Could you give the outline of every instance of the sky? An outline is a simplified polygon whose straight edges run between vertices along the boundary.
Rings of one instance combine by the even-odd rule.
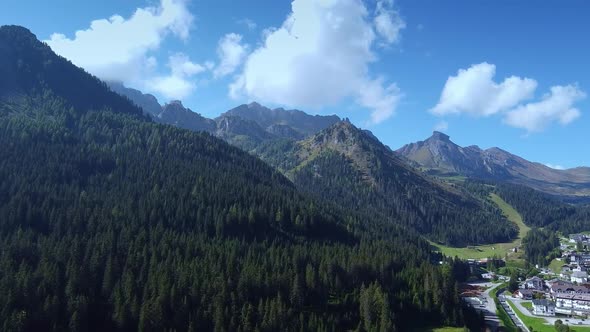
[[[395,149],[407,143],[425,139],[435,130],[446,132],[459,146],[477,145],[483,148],[496,146],[528,159],[557,168],[590,166],[590,41],[590,2],[583,0],[512,1],[506,0],[453,0],[449,1],[419,0],[259,0],[240,1],[220,0],[130,0],[74,1],[5,0],[0,16],[0,24],[15,24],[27,27],[57,53],[102,79],[121,81],[127,86],[155,95],[162,104],[177,99],[194,111],[208,117],[214,117],[240,104],[256,101],[269,107],[297,108],[311,114],[334,114],[348,118],[357,126],[371,130],[384,143]]]

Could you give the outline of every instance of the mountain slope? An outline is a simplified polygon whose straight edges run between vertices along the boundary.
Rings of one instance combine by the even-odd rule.
[[[270,109],[254,102],[246,105],[241,105],[224,113],[221,116],[229,115],[236,116],[255,122],[261,127],[269,131],[278,136],[297,139],[309,136],[318,132],[332,125],[340,120],[338,116],[323,116],[317,115],[313,116],[298,110]]]
[[[180,101],[175,100],[162,106],[162,111],[155,120],[161,123],[173,125],[177,127],[194,131],[200,131],[213,132],[216,128],[216,124],[213,120],[206,118],[199,114],[189,109],[184,107]]]
[[[492,148],[483,150],[475,146],[461,147],[451,141],[447,135],[435,131],[432,136],[426,140],[406,145],[396,151],[402,156],[416,163],[433,174],[440,175],[461,175],[474,178],[494,180],[524,185],[544,192],[571,200],[586,199],[590,198],[590,169],[581,167],[569,170],[555,170],[539,163],[531,162],[498,148]]]
[[[499,212],[487,201],[481,201],[456,188],[448,186],[425,177],[414,169],[371,135],[355,127],[349,121],[342,121],[301,142],[285,142],[259,148],[255,151],[265,160],[276,166],[289,176],[301,190],[358,210],[368,215],[377,214],[393,222],[416,230],[434,240],[453,245],[461,245],[507,241],[516,235],[515,227],[501,216]]]
[[[0,27],[0,78],[18,73],[14,87],[3,78],[0,97],[0,238],[0,329],[4,331],[203,331],[352,330],[358,327],[411,330],[418,325],[463,325],[464,311],[453,287],[467,267],[451,260],[451,269],[442,270],[434,261],[428,245],[412,232],[392,226],[375,216],[369,219],[352,210],[318,201],[300,192],[284,176],[256,158],[212,136],[151,122],[134,104],[110,91],[104,84],[55,55],[27,30],[19,27]],[[63,84],[88,88],[75,94],[65,90]],[[54,63],[61,63],[59,71],[51,71]]]
[[[38,42],[35,36],[23,28],[12,26],[3,26],[0,44],[0,96],[6,100],[15,99],[32,91],[39,94],[49,91],[59,98],[66,99],[71,106],[86,111],[92,111],[107,108],[138,117],[143,117],[140,108],[130,104],[126,99],[108,89],[105,83],[90,75],[80,68],[74,66],[67,60],[54,54],[48,45]]]
[[[148,114],[154,118],[158,116],[162,111],[162,107],[159,103],[155,96],[149,94],[145,94],[138,90],[126,87],[121,82],[109,81],[111,82],[106,82],[109,88],[113,91],[128,98],[136,105],[144,110]]]

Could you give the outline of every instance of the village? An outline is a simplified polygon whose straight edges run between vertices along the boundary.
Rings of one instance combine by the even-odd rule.
[[[461,295],[466,302],[486,316],[487,321],[500,325],[499,311],[505,312],[514,325],[524,331],[555,331],[554,324],[564,324],[576,327],[575,331],[590,331],[590,282],[588,273],[590,269],[590,235],[582,234],[573,234],[566,238],[562,238],[560,247],[561,257],[555,258],[552,269],[536,266],[537,274],[528,278],[518,278],[517,282],[510,282],[510,277],[492,272],[481,273],[482,278],[489,280],[484,283],[476,284],[466,287]],[[474,266],[482,266],[486,264],[486,260],[471,260]]]

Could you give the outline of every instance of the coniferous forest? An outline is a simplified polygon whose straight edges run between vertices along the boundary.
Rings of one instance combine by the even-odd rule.
[[[0,34],[0,240],[0,330],[4,331],[269,331],[287,330],[342,331],[403,331],[419,326],[454,325],[477,329],[483,321],[460,304],[457,285],[468,276],[465,264],[455,259],[439,265],[440,257],[432,253],[429,244],[411,229],[402,228],[377,215],[372,216],[314,198],[298,191],[288,179],[260,160],[212,136],[154,123],[127,100],[109,91],[104,84],[55,54],[23,27],[1,27]]]

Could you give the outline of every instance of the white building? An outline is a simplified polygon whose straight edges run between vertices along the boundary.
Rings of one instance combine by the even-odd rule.
[[[533,313],[534,315],[543,316],[555,316],[556,310],[556,305],[551,301],[544,299],[542,300],[534,300],[532,301],[533,309]]]
[[[586,316],[590,314],[590,294],[570,294],[562,293],[556,295],[555,298],[556,299],[555,312],[562,314],[569,315],[573,315]]]
[[[584,283],[588,280],[588,275],[586,271],[574,271],[571,275],[571,282],[575,282],[579,284]]]

